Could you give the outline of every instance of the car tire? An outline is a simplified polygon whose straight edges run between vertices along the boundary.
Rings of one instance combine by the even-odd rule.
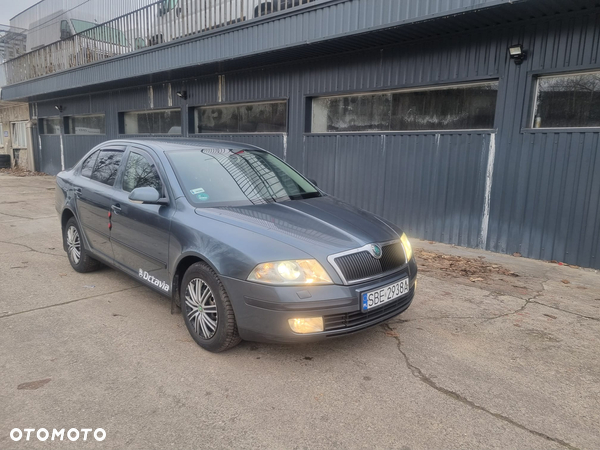
[[[73,217],[68,220],[63,232],[64,248],[66,248],[69,261],[73,269],[78,272],[83,273],[91,272],[97,270],[101,267],[101,263],[89,256],[82,238],[81,239],[82,234],[76,219]]]
[[[182,312],[187,329],[197,344],[208,351],[218,353],[234,347],[241,342],[238,331],[234,313],[229,297],[220,279],[210,266],[202,262],[198,262],[189,267],[183,278],[180,293],[180,302]]]

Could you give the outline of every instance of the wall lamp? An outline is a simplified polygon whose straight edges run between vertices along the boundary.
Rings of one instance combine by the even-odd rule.
[[[513,45],[509,47],[509,52],[510,58],[514,61],[516,65],[521,65],[526,58],[527,56],[527,52],[523,49],[523,45],[521,44],[516,44],[518,45]]]
[[[55,108],[59,113],[62,113],[63,112],[65,108],[61,105],[56,105]]]
[[[176,95],[182,99],[185,100],[189,97],[188,96],[187,91],[183,90],[185,91],[180,91],[176,92]]]

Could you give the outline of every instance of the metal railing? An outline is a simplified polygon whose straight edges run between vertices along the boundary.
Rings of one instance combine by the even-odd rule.
[[[14,84],[93,63],[197,34],[294,8],[319,0],[162,0],[112,20],[88,29],[10,60],[3,63],[0,78],[7,85]]]

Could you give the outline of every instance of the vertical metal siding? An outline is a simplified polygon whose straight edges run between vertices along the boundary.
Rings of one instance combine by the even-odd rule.
[[[61,171],[60,135],[41,135],[40,138],[41,142],[40,157],[40,167],[42,171],[46,173],[55,174]]]
[[[383,215],[384,184],[385,178],[385,136],[371,135],[340,135],[337,140],[335,165],[336,175],[334,189],[334,193],[343,200],[350,202],[361,208],[369,210],[377,214]],[[307,144],[311,141],[307,140]]]
[[[588,267],[600,268],[600,162],[598,156],[600,146],[598,130],[581,130],[573,129],[557,130],[529,129],[531,122],[534,83],[536,75],[599,68],[600,15],[596,9],[593,13],[563,15],[544,21],[537,21],[526,26],[505,30],[501,36],[507,45],[512,42],[522,42],[530,55],[522,66],[507,64],[503,96],[504,102],[498,123],[499,133],[491,206],[488,249],[505,253],[519,252],[524,256],[547,260],[557,260]]]
[[[306,137],[304,150],[305,158],[304,173],[317,181],[322,189],[350,203],[381,216],[399,225],[413,237],[472,247],[477,246],[481,226],[486,167],[491,134],[481,133],[447,133],[443,134],[431,134],[339,135],[335,136],[317,135]]]
[[[319,187],[325,191],[333,194],[336,190],[336,177],[338,173],[336,169],[337,157],[337,149],[338,137],[334,135],[328,136],[322,135],[306,136],[302,156],[303,166],[298,168],[307,176],[317,181]]]
[[[67,169],[72,168],[89,150],[107,140],[105,135],[64,135],[63,140],[65,167]],[[59,156],[59,168],[60,166],[60,154]]]
[[[481,225],[484,196],[485,175],[491,135],[483,133],[455,134],[421,135],[402,135],[389,140],[386,164],[388,169],[385,197],[384,217],[404,227],[409,235],[441,242],[473,247],[477,246]]]

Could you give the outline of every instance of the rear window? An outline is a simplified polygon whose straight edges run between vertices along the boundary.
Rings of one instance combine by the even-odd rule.
[[[123,155],[123,151],[115,150],[102,150],[98,156],[98,160],[92,174],[91,179],[108,185],[113,186],[115,181],[116,175]]]

